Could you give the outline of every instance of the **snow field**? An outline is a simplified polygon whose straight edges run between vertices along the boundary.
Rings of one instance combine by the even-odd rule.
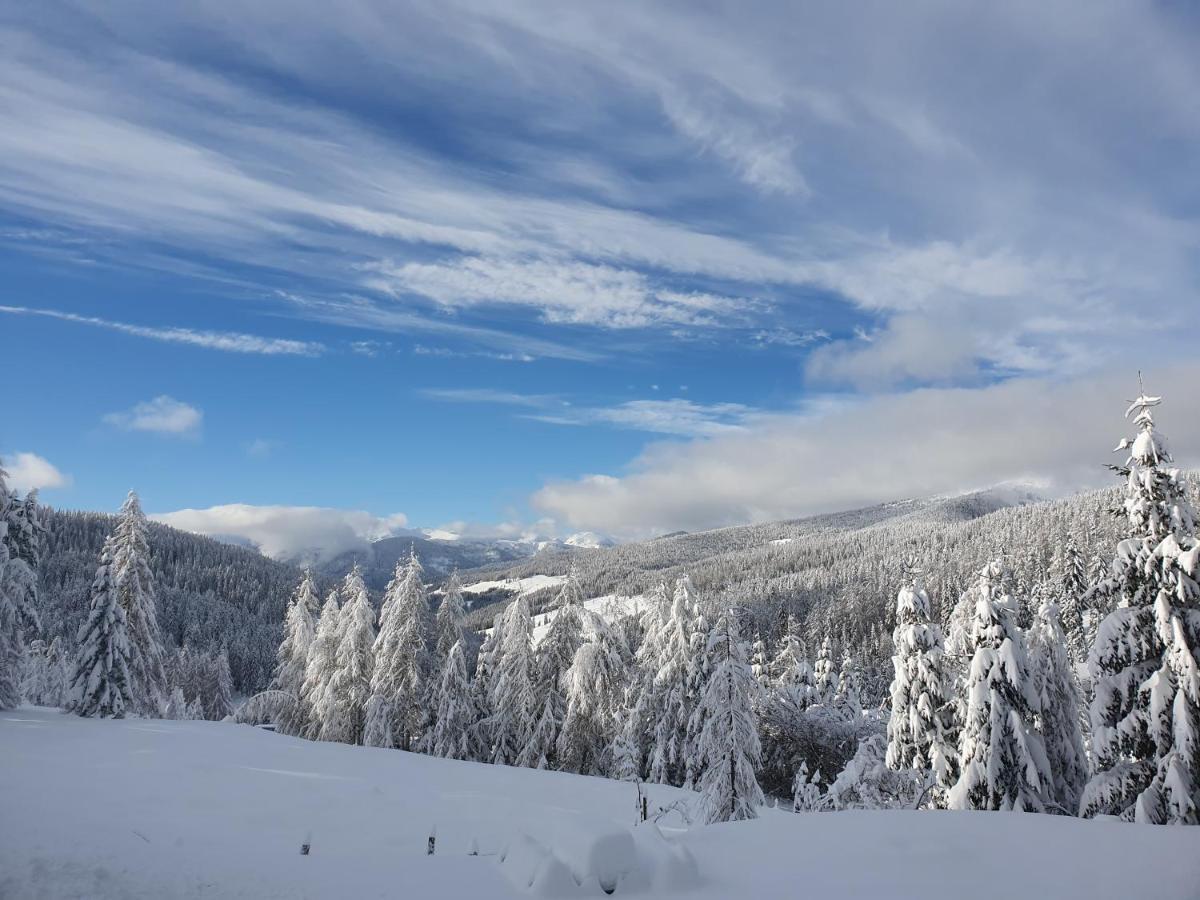
[[[932,900],[1044,897],[1059,900],[1195,900],[1200,894],[1200,829],[1133,825],[1024,814],[923,812],[793,813],[766,808],[758,820],[684,829],[634,827],[636,788],[630,784],[576,775],[453,761],[402,752],[304,741],[233,723],[82,719],[50,709],[26,707],[0,714],[0,898],[440,898],[603,897],[608,886],[616,897],[773,898],[916,898]],[[650,785],[650,810],[689,795],[679,789]],[[427,838],[436,828],[436,854],[426,856]]]

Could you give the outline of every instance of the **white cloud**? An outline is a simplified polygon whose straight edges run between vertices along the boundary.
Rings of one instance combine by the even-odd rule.
[[[10,488],[21,493],[36,489],[52,489],[69,485],[72,480],[70,476],[63,473],[46,459],[31,452],[16,452],[0,457],[0,466],[8,473],[8,483]]]
[[[592,475],[573,481],[547,484],[532,498],[535,507],[573,528],[586,528],[631,537],[682,529],[694,530],[752,521],[766,521],[877,504],[883,501],[977,489],[1008,481],[1036,481],[1063,490],[1113,482],[1102,466],[1115,460],[1109,451],[1132,428],[1122,417],[1126,401],[1136,389],[1136,372],[1131,370],[1071,381],[1031,377],[975,389],[927,389],[833,405],[804,414],[761,417],[743,431],[684,444],[652,444],[624,476]],[[1167,397],[1158,420],[1183,466],[1200,464],[1200,408],[1195,392],[1187,389],[1200,379],[1200,364],[1190,363],[1146,371],[1147,388]]]
[[[125,430],[151,432],[165,435],[194,436],[199,432],[203,418],[202,411],[188,404],[165,395],[161,395],[150,400],[138,403],[128,411],[108,413],[102,418],[106,423]]]
[[[180,327],[149,327],[85,316],[54,310],[23,307],[0,306],[0,313],[49,317],[65,321],[96,326],[162,342],[176,343],[229,352],[268,355],[291,355],[318,356],[325,350],[321,343],[274,338],[268,338],[241,333],[198,330]]]
[[[407,525],[407,517],[400,513],[380,517],[365,511],[303,506],[260,506],[244,504],[228,504],[201,509],[187,509],[152,515],[152,519],[183,530],[225,539],[238,539],[256,547],[265,555],[279,559],[302,559],[312,562],[327,560],[345,552],[363,548],[371,541],[397,533]]]
[[[685,293],[654,288],[645,275],[630,269],[561,260],[466,257],[451,262],[429,263],[381,264],[372,285],[388,292],[418,294],[449,308],[489,304],[524,306],[538,309],[548,321],[616,328],[643,327],[656,324],[712,325],[737,313],[743,304],[737,300],[705,293]]]

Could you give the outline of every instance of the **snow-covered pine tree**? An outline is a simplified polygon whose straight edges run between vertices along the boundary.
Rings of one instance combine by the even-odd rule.
[[[550,624],[536,650],[536,685],[539,714],[537,736],[547,757],[547,765],[557,765],[557,743],[567,711],[564,681],[566,673],[573,663],[576,652],[583,641],[583,597],[576,570],[573,565],[556,598]]]
[[[1164,824],[1200,824],[1200,586],[1200,554],[1194,513],[1183,477],[1174,466],[1165,438],[1154,427],[1152,410],[1162,399],[1142,394],[1126,410],[1139,431],[1134,441],[1122,440],[1117,449],[1131,451],[1125,465],[1113,468],[1127,480],[1124,501],[1129,537],[1120,542],[1104,592],[1119,599],[1118,605],[1102,622],[1088,661],[1095,696],[1091,705],[1093,770],[1081,802],[1081,815],[1111,814],[1134,822]]]
[[[474,721],[470,733],[470,759],[482,762],[491,762],[493,753],[492,728],[494,717],[492,704],[492,685],[496,668],[502,654],[505,613],[500,613],[494,616],[491,629],[486,630],[477,655],[474,676],[471,681],[471,693],[475,710]]]
[[[436,644],[436,662],[439,668],[444,670],[444,665],[454,644],[463,643],[465,634],[463,622],[465,615],[465,609],[462,586],[456,569],[451,575],[446,584],[443,598],[438,606],[435,618]]]
[[[462,642],[456,642],[450,649],[437,682],[435,695],[436,715],[427,741],[428,751],[434,755],[454,759],[468,759],[470,754],[469,732],[474,721],[475,711],[467,674],[466,660]]]
[[[334,671],[328,685],[328,712],[322,724],[321,739],[352,744],[363,744],[367,706],[372,694],[371,687],[374,666],[375,616],[357,564],[344,581],[342,592],[347,601],[340,611],[338,627],[338,642],[334,662]]]
[[[302,697],[310,649],[315,637],[319,605],[315,583],[311,570],[306,570],[285,615],[284,636],[277,653],[277,663],[273,683],[275,689],[287,692],[297,699],[295,703],[284,708],[276,725],[278,731],[284,734],[298,736],[304,732],[309,714],[307,705]]]
[[[787,695],[796,708],[803,711],[812,703],[816,690],[815,677],[798,624],[789,613],[787,621],[787,628],[780,642],[779,650],[772,664],[773,677],[776,691]]]
[[[834,701],[835,707],[842,716],[847,719],[855,719],[862,715],[861,690],[861,673],[847,643],[844,650],[837,690]]]
[[[834,667],[832,644],[830,634],[826,630],[814,667],[815,688],[814,693],[814,702],[830,706],[837,695],[839,684],[838,674]]]
[[[493,743],[492,761],[499,764],[535,766],[538,760],[529,758],[532,752],[531,738],[538,714],[534,672],[535,661],[532,644],[532,622],[527,596],[522,593],[508,608],[504,616],[502,650],[491,685],[491,709],[490,735]]]
[[[698,783],[703,766],[700,744],[708,709],[701,703],[711,672],[711,660],[708,648],[710,629],[708,621],[701,611],[698,603],[694,606],[693,617],[692,647],[688,662],[686,693],[689,711],[684,746],[684,789],[692,789]],[[752,695],[752,702],[757,705],[759,693]]]
[[[331,698],[328,688],[336,671],[338,646],[340,638],[340,611],[338,590],[331,590],[323,606],[309,653],[301,698],[309,715],[303,736],[312,739],[319,739],[331,717]]]
[[[122,506],[112,536],[111,558],[112,577],[128,622],[131,687],[135,709],[143,715],[157,716],[168,697],[162,640],[158,624],[154,579],[149,566],[149,548],[146,536],[147,523],[136,492],[130,491]]]
[[[822,798],[819,786],[820,778],[819,770],[810,776],[806,762],[801,762],[793,781],[793,811],[798,813],[815,811],[820,809],[822,805]]]
[[[1044,593],[1028,635],[1030,662],[1039,708],[1037,723],[1044,742],[1051,778],[1049,800],[1068,816],[1077,814],[1081,794],[1087,779],[1087,761],[1080,732],[1077,687],[1067,649],[1067,639],[1061,624],[1059,609],[1049,593]]]
[[[171,720],[183,720],[187,718],[187,704],[182,689],[178,686],[174,686],[169,696],[164,713],[164,718]]]
[[[1069,654],[1072,664],[1077,665],[1085,664],[1090,646],[1087,641],[1086,605],[1089,588],[1086,566],[1072,533],[1067,539],[1057,563],[1060,599],[1059,606]]]
[[[374,648],[375,667],[370,692],[381,697],[390,707],[389,713],[392,726],[392,741],[384,745],[409,749],[419,737],[426,714],[432,663],[428,647],[430,614],[422,567],[413,551],[405,565],[398,562],[392,579],[387,588],[380,612],[380,625]]]
[[[607,775],[610,763],[608,751],[616,733],[616,719],[628,680],[628,668],[631,656],[621,630],[597,618],[593,624],[593,636],[579,647],[571,666],[563,677],[566,690],[567,710],[556,748],[560,769],[583,774]]]
[[[133,706],[129,669],[130,647],[125,612],[120,600],[113,575],[112,561],[106,549],[102,554],[90,594],[88,617],[79,630],[77,663],[71,684],[72,708],[78,715],[86,717],[123,717]]]
[[[975,610],[971,633],[974,651],[967,681],[967,708],[960,735],[959,752],[961,775],[949,793],[948,806],[953,809],[1043,811],[1051,782],[1043,742],[1034,725],[1039,710],[1024,639],[1015,621],[1016,603],[1003,589],[1004,569],[998,561],[984,567],[974,588]]]
[[[609,777],[620,781],[635,782],[640,780],[641,768],[641,752],[638,740],[638,723],[629,702],[630,697],[627,691],[625,704],[619,709],[615,719],[616,735],[609,750]]]
[[[924,588],[920,571],[913,563],[907,567],[906,580],[897,597],[896,624],[893,635],[895,653],[893,657],[894,677],[891,687],[891,712],[888,725],[887,765],[894,770],[911,769],[930,774],[942,792],[951,788],[957,776],[957,750],[955,746],[949,680],[943,668],[943,650],[941,629],[932,623],[929,597]]]
[[[713,666],[700,702],[706,711],[699,747],[703,768],[700,784],[704,819],[709,823],[755,818],[764,798],[754,772],[762,757],[752,701],[757,687],[746,657],[746,648],[740,640],[735,610],[724,610],[708,637],[708,652]]]
[[[220,649],[207,657],[202,698],[205,719],[213,721],[220,721],[233,712],[232,699],[232,678],[229,665],[227,649],[223,644]]]
[[[752,645],[750,664],[756,680],[764,691],[771,685],[771,666],[766,649],[766,645],[761,636],[757,636]]]
[[[30,508],[8,491],[5,471],[0,466],[0,709],[11,708],[21,704],[21,675],[24,656],[24,631],[37,631],[37,549],[40,532],[36,530],[36,499]]]
[[[656,724],[650,758],[649,781],[661,783],[682,784],[686,776],[686,761],[685,757],[687,725],[691,715],[691,706],[687,693],[687,682],[692,648],[694,593],[690,579],[685,575],[677,580],[668,617],[661,630],[660,653],[654,683],[655,700],[653,707]]]

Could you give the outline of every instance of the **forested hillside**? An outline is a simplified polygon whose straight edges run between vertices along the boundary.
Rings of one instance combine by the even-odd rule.
[[[254,551],[149,522],[150,567],[154,577],[158,603],[158,621],[167,647],[186,645],[205,652],[227,647],[235,690],[249,694],[269,684],[287,600],[301,575],[296,567],[268,559]],[[88,608],[88,592],[96,573],[98,557],[105,540],[117,520],[114,515],[43,508],[45,535],[40,573],[41,621],[47,644],[58,635],[71,645]]]

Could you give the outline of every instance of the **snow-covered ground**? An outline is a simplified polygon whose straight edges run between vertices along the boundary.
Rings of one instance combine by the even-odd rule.
[[[599,879],[615,882],[614,896],[867,898],[1053,898],[1193,900],[1200,894],[1200,829],[1139,826],[1020,814],[891,812],[793,814],[769,809],[756,821],[682,830],[633,825],[635,786],[601,779],[437,759],[414,754],[298,740],[231,723],[84,720],[49,709],[25,708],[0,714],[0,898],[171,898],[182,897],[309,898],[412,897],[416,898],[603,897]],[[651,810],[686,795],[677,789],[650,786]],[[436,854],[426,855],[428,836],[436,828]]]

